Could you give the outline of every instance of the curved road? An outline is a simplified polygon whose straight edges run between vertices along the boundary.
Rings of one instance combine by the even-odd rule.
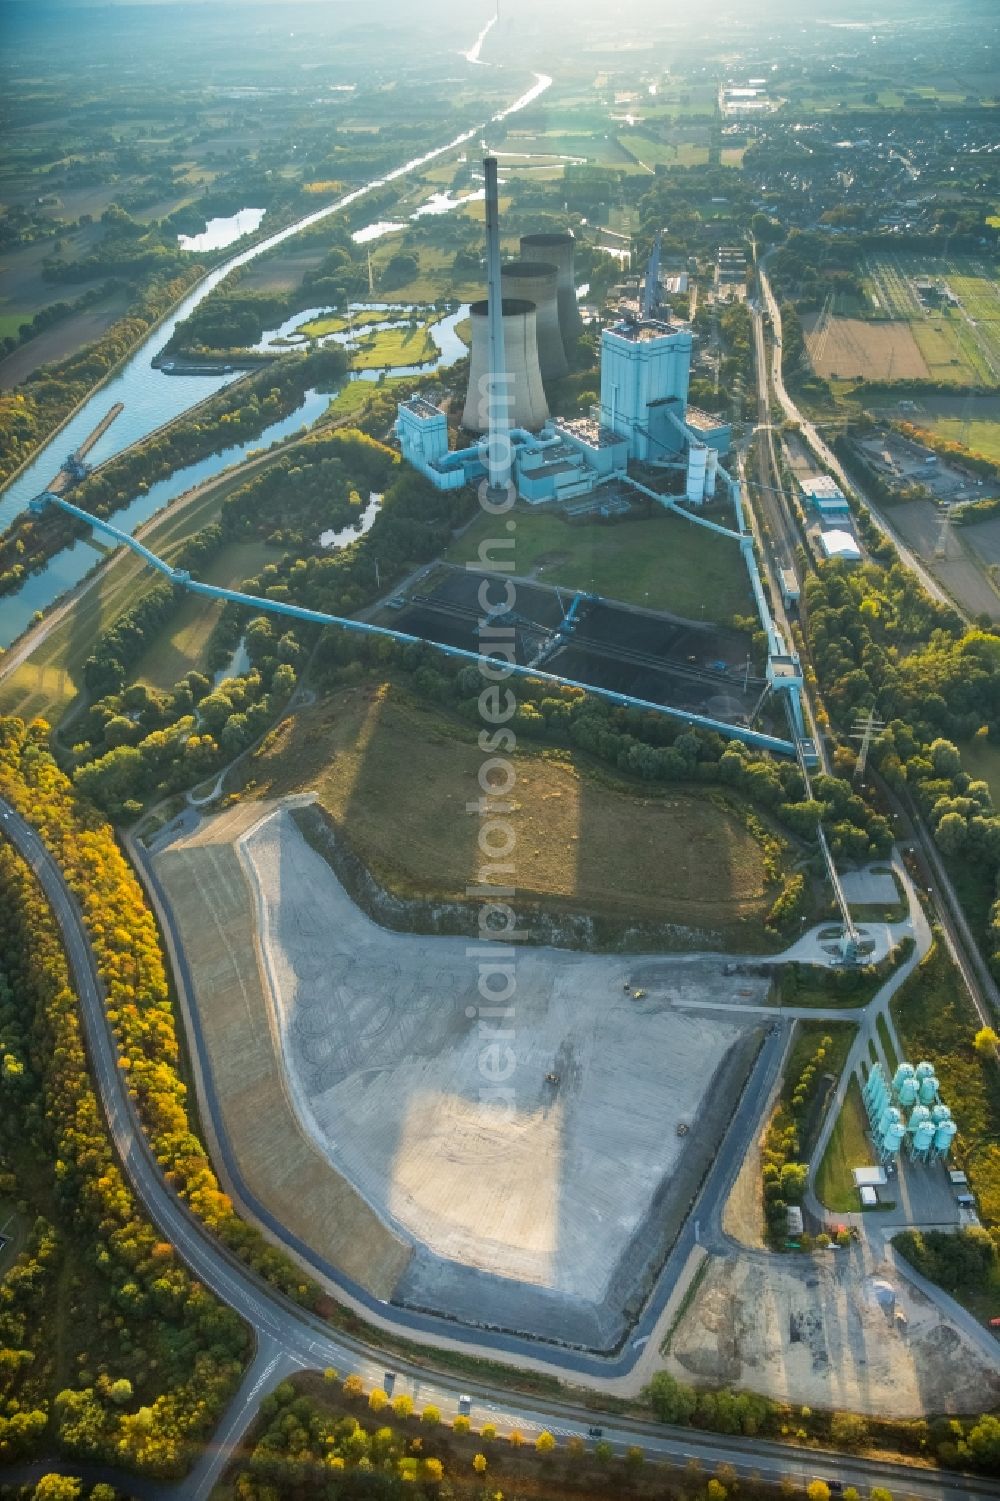
[[[256,1335],[256,1354],[214,1437],[189,1476],[177,1487],[164,1487],[160,1494],[185,1501],[205,1501],[238,1442],[254,1418],[262,1396],[297,1369],[337,1368],[340,1373],[357,1372],[368,1385],[380,1384],[387,1363],[397,1372],[395,1392],[408,1391],[419,1406],[433,1401],[448,1419],[456,1413],[459,1393],[463,1389],[475,1394],[476,1419],[493,1421],[501,1432],[516,1427],[529,1436],[546,1427],[560,1437],[582,1435],[595,1420],[594,1410],[553,1399],[520,1399],[472,1382],[427,1372],[337,1332],[266,1286],[223,1249],[167,1185],[142,1133],[121,1075],[114,1041],[106,1018],[103,991],[80,912],[59,867],[33,827],[0,798],[0,827],[33,869],[59,923],[79,1000],[93,1075],[114,1143],[132,1187],[154,1222],[199,1279],[247,1321]],[[742,1476],[754,1473],[773,1482],[788,1474],[801,1483],[815,1476],[868,1487],[877,1483],[922,1501],[946,1501],[952,1497],[996,1498],[996,1487],[990,1480],[954,1474],[940,1475],[906,1466],[798,1450],[770,1442],[729,1437],[609,1416],[602,1420],[606,1437],[619,1454],[631,1444],[640,1444],[650,1458],[681,1464],[696,1456],[706,1468],[730,1462]],[[15,1476],[15,1468],[0,1469],[0,1484]]]

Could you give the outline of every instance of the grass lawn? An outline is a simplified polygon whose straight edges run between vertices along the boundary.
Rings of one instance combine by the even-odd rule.
[[[169,689],[190,669],[208,672],[205,659],[210,636],[223,611],[223,603],[194,595],[183,599],[164,631],[147,650],[130,676],[162,689]],[[248,578],[258,573],[264,564],[281,557],[281,551],[261,542],[228,544],[200,573],[205,582],[236,589]]]
[[[348,317],[338,314],[332,315],[311,320],[300,325],[295,331],[310,338],[314,338],[345,331],[350,325]],[[400,307],[373,309],[355,313],[353,321],[359,326],[393,320],[406,315]]]
[[[572,524],[553,514],[518,510],[515,515],[517,525],[514,563],[517,574],[536,573],[542,582],[599,593],[608,598],[670,612],[687,618],[729,624],[734,614],[752,614],[754,607],[740,547],[674,515],[663,514],[609,525],[592,522]],[[445,554],[446,561],[459,564],[476,559],[480,542],[495,534],[496,522],[485,516],[477,520]]]
[[[977,1052],[972,1043],[980,1024],[978,1016],[951,961],[940,946],[935,946],[893,999],[892,1012],[899,1038],[910,1060],[930,1059],[935,1065],[944,1102],[952,1109],[959,1131],[952,1153],[955,1165],[966,1170],[978,1200],[981,1219],[987,1225],[1000,1223],[1000,1078],[995,1060]]]
[[[358,348],[352,355],[352,369],[389,369],[401,366],[417,365],[434,359],[437,351],[426,325],[416,327],[388,329],[366,337],[360,343]]]
[[[823,1072],[828,1072],[839,1078],[857,1030],[856,1024],[848,1021],[832,1021],[826,1019],[814,1021],[798,1021],[783,1076],[781,1101],[787,1104],[791,1099],[800,1076],[825,1036],[831,1039],[823,1064]]]
[[[376,281],[376,298],[380,300],[417,303],[443,300],[472,301],[485,296],[484,283],[478,279],[456,284],[453,272],[454,251],[421,242],[415,244],[406,236],[393,235],[380,242],[371,252]],[[412,280],[404,284],[384,287],[379,284],[379,278],[394,254],[413,251],[418,257],[419,271]],[[505,244],[504,250],[516,255],[518,243],[516,237]]]
[[[884,1015],[879,1015],[876,1019],[876,1028],[885,1058],[890,1071],[894,1075],[900,1061],[898,1057]]]
[[[656,789],[612,775],[575,753],[540,750],[522,743],[515,756],[517,780],[510,820],[515,832],[519,899],[611,919],[681,924],[715,933],[718,941],[761,949],[761,922],[768,905],[760,848],[745,826],[739,805],[712,789]],[[476,821],[467,811],[482,760],[473,725],[444,709],[415,700],[401,683],[368,684],[339,691],[280,725],[247,769],[259,794],[271,796],[315,788],[322,805],[379,882],[402,897],[462,900],[480,865]]]
[[[860,1209],[859,1195],[852,1176],[852,1169],[870,1164],[874,1152],[867,1135],[867,1119],[858,1082],[853,1078],[848,1087],[843,1106],[829,1138],[827,1146],[817,1172],[816,1189],[820,1201],[831,1211],[846,1214]]]
[[[941,417],[928,424],[929,428],[938,438],[963,445],[971,452],[981,455],[995,463],[1000,464],[1000,421],[972,420],[967,424],[963,421]]]

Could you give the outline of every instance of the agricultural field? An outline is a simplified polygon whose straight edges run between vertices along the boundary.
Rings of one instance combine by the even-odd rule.
[[[619,144],[635,157],[639,165],[638,170],[646,169],[652,170],[658,165],[691,167],[707,164],[709,157],[709,146],[689,141],[682,141],[676,144],[659,139],[637,130],[621,132],[618,138]]]
[[[1000,382],[1000,289],[996,267],[973,256],[940,256],[901,252],[867,257],[864,264],[864,284],[872,316],[908,322],[927,367],[928,379],[958,384],[996,385]],[[893,370],[893,379],[905,378],[900,370]]]
[[[876,322],[821,314],[803,316],[802,323],[808,352],[814,371],[825,379],[842,378],[881,380],[928,379],[930,371],[909,324],[903,321]]]
[[[707,928],[759,948],[759,926],[767,907],[760,849],[733,808],[718,799],[680,789],[655,794],[649,787],[591,771],[584,758],[517,748],[517,806],[510,816],[517,832],[519,895],[557,910],[585,911],[600,916]],[[476,828],[464,809],[480,760],[474,732],[455,716],[413,701],[403,688],[391,682],[380,689],[339,692],[283,723],[247,769],[259,794],[274,797],[311,789],[376,879],[400,897],[462,899],[479,866]]]
[[[592,523],[572,524],[552,514],[518,512],[514,561],[517,574],[536,576],[546,584],[577,588],[636,605],[669,612],[690,619],[729,624],[735,614],[752,614],[753,606],[746,571],[738,547],[674,516],[660,515],[608,525]],[[480,542],[494,534],[496,523],[485,517],[477,520],[445,554],[445,561],[461,564],[477,559]]]

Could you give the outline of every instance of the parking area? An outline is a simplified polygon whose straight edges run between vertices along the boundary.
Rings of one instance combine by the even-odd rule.
[[[879,433],[858,441],[858,447],[866,459],[889,485],[902,490],[917,484],[926,489],[934,499],[949,505],[1000,496],[1000,487],[935,454],[929,449],[894,432]]]

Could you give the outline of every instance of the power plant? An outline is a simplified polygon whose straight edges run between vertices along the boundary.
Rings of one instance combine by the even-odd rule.
[[[629,510],[633,495],[692,520],[740,549],[767,643],[766,694],[773,693],[786,708],[792,739],[782,743],[806,766],[818,765],[816,748],[807,734],[801,703],[802,675],[799,660],[772,617],[743,507],[741,484],[719,461],[730,450],[731,425],[688,405],[693,336],[689,327],[650,310],[659,307],[659,245],[655,245],[642,305],[601,332],[599,401],[586,416],[549,418],[544,375],[561,369],[552,310],[552,272],[559,332],[572,346],[580,319],[573,276],[574,237],[566,232],[522,236],[522,259],[501,268],[496,159],[487,157],[485,166],[488,297],[472,305],[470,370],[462,424],[477,440],[452,450],[445,413],[419,393],[398,404],[395,430],[403,457],[441,491],[488,483],[491,493],[511,485],[522,503],[611,516]],[[731,505],[733,525],[692,515],[719,490]]]
[[[548,263],[555,267],[557,279],[557,303],[560,328],[566,354],[570,356],[572,348],[583,331],[583,323],[580,315],[574,269],[575,238],[570,231],[527,234],[520,237],[520,256],[523,261]]]
[[[569,367],[561,334],[557,300],[557,267],[541,262],[517,261],[504,264],[501,269],[501,286],[504,299],[523,299],[534,303],[536,311],[536,334],[539,366],[543,380],[556,379],[567,374]]]
[[[522,259],[501,266],[496,159],[485,159],[488,297],[470,308],[472,331],[469,377],[462,426],[477,437],[487,436],[487,454],[480,443],[450,451],[446,426],[422,397],[399,404],[396,431],[404,457],[442,491],[480,482],[488,467],[491,487],[513,479],[519,499],[534,504],[578,502],[613,481],[631,483],[630,465],[676,473],[668,482],[669,492],[697,506],[714,496],[719,476],[719,458],[730,449],[730,424],[687,406],[693,341],[691,328],[649,315],[653,302],[648,291],[639,317],[623,318],[601,333],[600,402],[587,417],[550,420],[544,382],[567,373],[566,344],[572,345],[581,326],[573,277],[574,237],[568,233],[544,233],[521,236]],[[658,282],[658,244],[647,275],[647,289]],[[493,456],[503,451],[510,469],[501,477]]]

